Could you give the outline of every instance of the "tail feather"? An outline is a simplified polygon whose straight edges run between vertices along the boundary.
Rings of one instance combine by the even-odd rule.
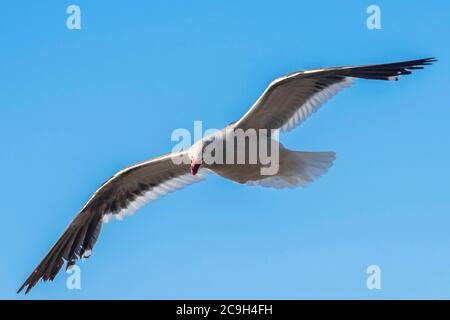
[[[299,185],[305,186],[327,172],[327,171],[332,165],[336,157],[334,152],[308,152],[292,151],[288,153],[287,158],[281,169],[280,176],[283,177],[289,177],[297,181]]]
[[[281,160],[280,165],[280,169],[277,175],[264,178],[260,180],[250,182],[247,184],[276,188],[293,188],[299,186],[305,186],[312,182],[325,173],[332,166],[336,156],[334,152],[312,152],[288,151]]]

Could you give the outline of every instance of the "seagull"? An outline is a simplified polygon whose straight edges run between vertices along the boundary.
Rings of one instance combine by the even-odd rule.
[[[336,155],[332,152],[306,152],[289,150],[276,141],[279,152],[279,168],[275,175],[265,175],[261,173],[262,163],[229,164],[225,163],[202,163],[201,158],[207,147],[213,142],[224,140],[229,133],[241,129],[269,130],[266,135],[272,140],[272,132],[287,132],[299,125],[328,100],[343,89],[349,87],[355,79],[384,80],[398,80],[400,76],[411,74],[413,70],[422,69],[438,60],[432,58],[393,63],[358,66],[326,68],[301,71],[285,75],[272,81],[259,98],[241,119],[232,123],[220,131],[199,140],[186,150],[174,152],[129,166],[118,172],[97,189],[43,259],[19,289],[18,293],[25,289],[26,294],[42,279],[44,281],[53,280],[66,261],[68,270],[80,259],[85,259],[89,257],[98,238],[103,224],[113,217],[120,219],[131,214],[147,203],[190,184],[203,180],[206,173],[211,172],[238,183],[258,186],[279,188],[305,186],[326,172],[333,163]],[[243,152],[248,153],[247,147]]]

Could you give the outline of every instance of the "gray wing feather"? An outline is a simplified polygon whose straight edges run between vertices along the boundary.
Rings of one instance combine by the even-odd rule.
[[[286,132],[301,123],[329,99],[341,90],[349,86],[353,78],[358,78],[378,80],[398,80],[398,76],[411,74],[411,70],[423,69],[423,67],[437,61],[433,58],[394,63],[360,66],[328,68],[302,71],[286,75],[273,81],[250,109],[234,126],[245,130],[250,128],[257,129],[281,129]]]
[[[194,177],[190,175],[190,166],[179,161],[175,164],[172,158],[186,156],[182,153],[174,155],[167,155],[131,166],[120,171],[99,188],[80,211],[48,253],[19,289],[18,293],[26,287],[27,294],[41,278],[45,281],[53,280],[66,261],[68,270],[80,258],[88,258],[101,231],[102,223],[114,216],[119,219],[126,215],[131,213],[147,202],[172,191],[179,189],[188,184],[200,181],[204,176],[200,172]]]

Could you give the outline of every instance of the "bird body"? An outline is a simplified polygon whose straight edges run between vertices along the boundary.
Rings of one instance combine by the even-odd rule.
[[[242,118],[221,130],[198,141],[187,150],[171,153],[127,167],[114,175],[97,190],[79,212],[44,258],[19,289],[18,293],[26,287],[27,294],[40,279],[53,280],[66,261],[69,269],[80,258],[88,258],[99,236],[102,226],[113,217],[120,219],[131,214],[147,203],[178,189],[204,179],[205,173],[209,172],[241,184],[279,188],[305,186],[330,168],[335,158],[334,152],[313,152],[293,151],[286,148],[278,141],[278,133],[288,131],[299,125],[329,99],[341,90],[350,86],[354,79],[387,80],[396,80],[400,77],[434,62],[434,58],[393,63],[350,67],[325,68],[297,72],[286,75],[274,80]]]
[[[198,164],[205,169],[225,178],[241,184],[256,185],[275,188],[294,187],[301,185],[306,185],[325,172],[331,166],[336,154],[332,152],[308,152],[292,151],[284,147],[278,140],[267,134],[267,130],[263,129],[260,133],[253,129],[246,132],[236,128],[234,124],[197,142],[187,151],[191,163]],[[208,147],[216,153],[208,160]],[[274,170],[263,170],[272,168]]]

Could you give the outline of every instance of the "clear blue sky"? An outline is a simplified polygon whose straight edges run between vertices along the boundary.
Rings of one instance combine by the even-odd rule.
[[[336,151],[338,160],[328,173],[307,189],[279,190],[242,186],[211,175],[208,180],[154,202],[122,222],[113,221],[105,226],[90,259],[82,265],[82,290],[66,290],[67,275],[62,271],[53,283],[39,283],[26,298],[436,298],[450,298],[450,97],[450,41],[450,3],[446,1],[375,1],[382,9],[382,30],[366,29],[366,9],[373,1],[204,1],[20,1],[2,1],[0,25],[0,166],[3,170],[0,188],[2,203],[0,233],[0,298],[24,298],[14,293],[98,186],[122,167],[169,151],[174,145],[169,136],[175,128],[193,128],[193,120],[202,120],[205,127],[221,127],[242,116],[273,78],[301,69],[356,64],[379,63],[435,56],[441,61],[398,82],[357,81],[356,85],[337,96],[303,125],[280,139],[290,148],[309,151]],[[74,3],[82,8],[82,30],[69,31],[65,25],[67,6]],[[382,270],[381,290],[366,289],[366,266],[377,264]]]

